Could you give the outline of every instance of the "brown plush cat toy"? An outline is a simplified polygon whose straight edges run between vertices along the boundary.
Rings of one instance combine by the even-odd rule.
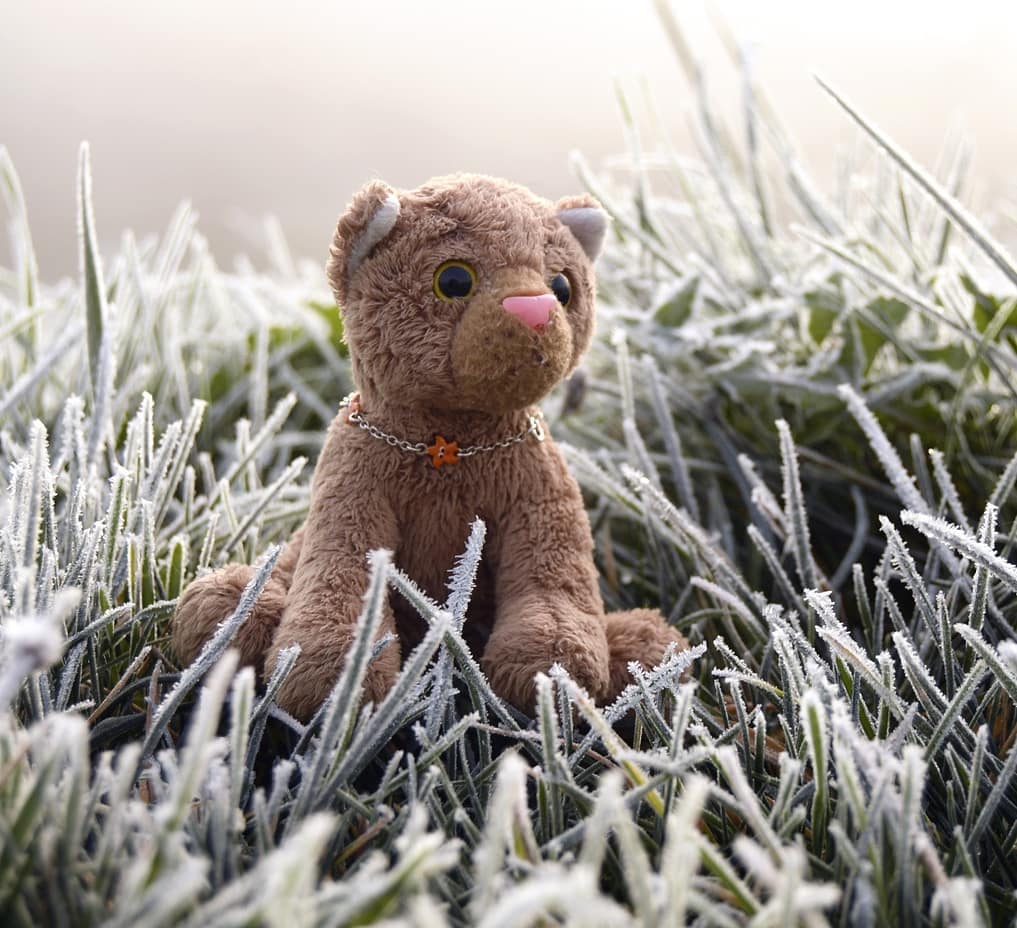
[[[486,521],[488,541],[464,630],[496,692],[522,709],[533,707],[536,674],[559,662],[598,702],[613,698],[630,680],[629,661],[653,666],[671,642],[688,644],[655,610],[606,613],[598,590],[590,527],[578,487],[534,405],[574,369],[590,341],[594,322],[594,262],[604,239],[607,218],[594,199],[578,195],[553,204],[516,185],[491,177],[461,174],[433,180],[416,190],[398,192],[377,181],[362,188],[338,222],[327,273],[342,312],[357,393],[332,423],[315,471],[308,519],[287,545],[252,613],[233,641],[244,661],[269,674],[279,650],[297,642],[303,651],[278,696],[281,707],[306,720],[331,691],[354,635],[368,579],[367,553],[379,547],[393,550],[395,562],[432,597],[442,597],[449,569],[463,548],[474,516]],[[232,613],[254,568],[231,564],[194,581],[184,593],[173,621],[173,645],[179,660],[190,663],[221,621]],[[402,598],[393,595],[380,633],[396,633],[403,649],[420,640],[422,621]],[[377,703],[400,671],[401,647],[393,642],[369,666],[365,695]]]

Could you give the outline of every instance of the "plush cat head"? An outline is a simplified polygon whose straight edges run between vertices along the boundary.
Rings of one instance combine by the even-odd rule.
[[[459,174],[435,179],[413,191],[397,191],[376,180],[359,191],[338,223],[326,270],[342,314],[356,382],[361,389],[392,403],[435,410],[503,413],[536,403],[575,368],[591,339],[594,317],[594,278],[592,265],[604,240],[607,216],[590,196],[569,197],[553,204],[508,181],[480,175]]]

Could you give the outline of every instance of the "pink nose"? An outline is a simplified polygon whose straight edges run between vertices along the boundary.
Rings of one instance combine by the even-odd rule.
[[[548,323],[551,313],[557,304],[557,299],[553,294],[548,293],[540,295],[524,296],[513,296],[505,298],[502,302],[503,308],[530,327],[536,329],[542,328]]]

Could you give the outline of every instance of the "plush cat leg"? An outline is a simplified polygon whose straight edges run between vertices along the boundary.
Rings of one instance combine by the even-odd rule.
[[[532,710],[535,692],[534,675],[558,663],[599,702],[610,692],[609,650],[603,611],[593,560],[590,527],[577,486],[552,442],[531,449],[521,473],[526,479],[512,489],[513,504],[501,517],[497,547],[495,622],[481,661],[496,693],[524,710]]]
[[[343,419],[333,424],[313,478],[311,503],[305,527],[301,554],[294,572],[287,603],[266,659],[266,676],[272,673],[279,650],[298,643],[302,650],[291,673],[280,688],[278,705],[299,719],[307,720],[327,697],[343,668],[345,659],[354,638],[369,579],[368,552],[381,548],[395,550],[399,540],[398,527],[391,509],[377,483],[379,475],[363,466],[365,456],[375,449],[363,448],[363,442],[373,440],[353,433]],[[370,665],[364,682],[365,698],[378,704],[399,674],[400,650],[397,640],[390,642]],[[397,634],[391,609],[386,599],[379,637]]]
[[[678,651],[688,649],[688,641],[676,630],[667,624],[664,618],[658,611],[649,609],[635,609],[626,611],[608,613],[606,617],[606,632],[610,655],[610,682],[606,700],[613,700],[628,685],[633,682],[628,666],[630,662],[638,662],[647,670],[661,662],[669,645],[674,642]]]
[[[172,650],[183,666],[191,663],[222,621],[234,612],[248,583],[256,574],[256,568],[248,565],[230,564],[192,582],[183,593],[171,622]],[[281,554],[251,613],[239,629],[231,645],[240,652],[241,664],[252,666],[262,675],[265,653],[281,620],[294,570],[300,555],[304,531],[300,528],[292,537]]]

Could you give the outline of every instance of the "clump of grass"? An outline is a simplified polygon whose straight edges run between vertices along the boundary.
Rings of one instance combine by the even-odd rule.
[[[1017,338],[1012,261],[958,200],[963,152],[934,180],[844,102],[845,111],[888,153],[830,197],[818,196],[761,91],[747,75],[743,147],[712,112],[687,43],[664,9],[664,23],[697,92],[703,158],[691,161],[645,138],[624,95],[630,157],[602,173],[579,170],[614,215],[616,233],[601,270],[604,322],[581,381],[572,382],[548,411],[590,499],[608,603],[661,605],[693,642],[600,709],[557,667],[539,680],[536,718],[524,718],[495,697],[460,632],[485,529],[477,522],[442,603],[431,602],[384,552],[375,555],[357,641],[326,705],[306,728],[281,712],[273,700],[297,653],[288,653],[263,689],[228,650],[285,538],[305,513],[309,483],[301,455],[313,456],[349,373],[321,269],[293,261],[274,234],[266,268],[217,269],[185,208],[158,243],[125,237],[104,265],[98,246],[86,147],[78,176],[82,269],[79,282],[42,283],[15,170],[0,151],[0,172],[12,222],[15,266],[0,271],[0,740],[0,908],[9,924],[499,925],[988,924],[1010,920],[1017,908],[1017,715],[1017,448]],[[192,667],[178,667],[164,650],[166,622],[182,589],[199,571],[230,559],[261,565],[241,604]],[[394,587],[413,603],[430,629],[381,705],[364,705],[360,688],[383,595]]]

